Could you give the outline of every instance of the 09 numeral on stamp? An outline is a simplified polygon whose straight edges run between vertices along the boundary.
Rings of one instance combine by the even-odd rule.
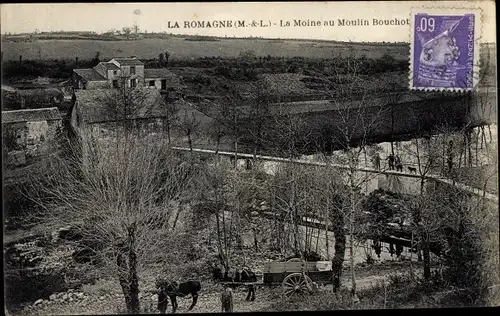
[[[422,32],[428,32],[426,31],[433,32],[435,29],[435,19],[433,18],[422,18],[420,21],[420,26],[417,27],[417,31]]]

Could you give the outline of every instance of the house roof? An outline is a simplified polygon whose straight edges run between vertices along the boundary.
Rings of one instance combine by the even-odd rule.
[[[81,77],[87,81],[106,81],[106,77],[105,79],[103,76],[93,69],[74,69],[73,71]]]
[[[2,124],[14,123],[23,122],[46,121],[57,120],[61,120],[62,118],[61,114],[57,107],[50,107],[52,108],[29,109],[18,110],[10,111],[2,111]]]
[[[144,65],[141,61],[135,58],[130,58],[119,57],[111,59],[113,60],[120,64],[120,66],[131,66],[140,65]]]
[[[124,102],[121,101],[122,95],[120,90],[106,89],[98,89],[94,90],[75,90],[75,95],[79,110],[85,123],[94,123],[116,121],[122,112]],[[163,117],[166,115],[165,110],[164,101],[159,91],[154,89],[141,88],[130,90],[127,99],[131,101],[135,108],[130,110],[129,118],[136,119],[158,117]]]
[[[108,62],[100,62],[100,64],[101,64],[105,67],[106,67],[107,70],[119,70],[120,68],[116,65],[114,63]]]
[[[148,68],[144,69],[144,78],[170,78],[177,77],[177,75],[176,75],[167,69],[163,68],[157,69],[146,69]]]

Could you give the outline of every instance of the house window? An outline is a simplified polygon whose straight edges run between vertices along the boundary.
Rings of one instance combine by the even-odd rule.
[[[130,82],[130,86],[133,88],[135,88],[137,84],[136,79],[131,79]]]
[[[113,88],[118,88],[118,80],[113,80],[112,83]]]
[[[135,66],[131,66],[130,69],[130,74],[132,75],[136,74],[136,71]]]
[[[113,75],[117,75],[117,70],[113,70]]]
[[[153,80],[149,81],[149,85],[150,87],[154,87],[155,86],[155,82],[156,81]]]

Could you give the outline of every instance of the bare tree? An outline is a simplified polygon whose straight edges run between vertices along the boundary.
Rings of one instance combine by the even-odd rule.
[[[292,236],[293,244],[291,248],[294,254],[298,254],[302,256],[301,234],[299,229],[300,221],[304,215],[304,211],[307,200],[305,195],[303,183],[304,177],[308,176],[303,166],[291,164],[286,164],[279,167],[270,184],[273,188],[275,201],[275,206],[279,217],[283,220],[285,224],[283,228],[286,230],[282,236],[288,242],[284,245],[288,245],[289,237],[287,236]],[[290,224],[292,228],[291,234],[287,231]]]
[[[193,147],[193,138],[198,131],[200,124],[199,120],[196,117],[194,112],[189,113],[192,115],[189,115],[187,110],[185,110],[183,116],[177,120],[177,126],[180,130],[187,138],[189,147],[192,153]]]
[[[179,110],[179,109],[178,105],[173,101],[169,100],[168,101],[168,97],[165,98],[165,116],[163,126],[166,131],[167,134],[168,144],[171,144],[172,132],[172,127],[176,126],[176,122],[177,116],[176,115]]]
[[[304,113],[295,113],[287,109],[286,105],[278,105],[280,104],[272,106],[270,110],[274,123],[273,127],[274,131],[273,135],[278,154],[286,156],[287,158],[294,159],[298,158],[306,147],[311,133],[307,131],[307,125]]]
[[[233,140],[233,149],[235,153],[234,161],[234,165],[236,169],[237,163],[237,154],[239,150],[239,142],[242,136],[243,130],[244,130],[243,125],[245,119],[244,110],[240,105],[241,98],[235,90],[229,90],[224,100],[221,100],[219,111],[219,115],[223,113],[223,117],[219,116],[223,125],[226,126]]]
[[[92,251],[102,275],[117,278],[120,282],[128,313],[140,313],[139,294],[139,281],[141,273],[153,262],[159,259],[157,254],[169,251],[170,231],[167,226],[175,202],[183,199],[183,195],[187,193],[195,173],[191,164],[182,163],[171,151],[156,142],[146,143],[142,137],[128,137],[126,151],[124,139],[120,138],[117,146],[108,146],[104,143],[95,141],[91,138],[83,138],[71,157],[64,159],[55,159],[50,167],[51,176],[42,183],[38,180],[33,180],[32,186],[38,194],[32,198],[43,210],[40,221],[61,227],[71,225],[82,237],[73,243]]]
[[[254,85],[254,92],[252,96],[252,102],[248,109],[246,114],[247,118],[245,131],[250,136],[252,145],[252,152],[255,158],[258,149],[262,149],[263,145],[268,142],[268,138],[269,126],[272,122],[269,102],[263,96],[263,88],[262,83],[259,82]]]
[[[231,173],[226,164],[218,162],[214,164],[207,164],[204,172],[202,175],[204,184],[201,188],[201,199],[207,203],[210,213],[215,215],[217,238],[217,246],[219,257],[224,268],[227,272],[231,266],[238,232],[238,218],[240,209],[239,200],[236,196],[241,193],[233,188],[236,176],[235,172]]]
[[[104,105],[105,103],[105,109],[109,116],[114,119],[117,133],[121,130],[125,139],[129,138],[131,132],[138,132],[139,130],[134,128],[134,121],[141,118],[141,114],[146,114],[144,109],[152,104],[148,91],[140,89],[134,89],[127,87],[125,83],[128,77],[126,76],[121,76],[122,83],[119,89],[107,90]],[[153,102],[163,102],[163,100],[154,100]],[[121,139],[118,134],[116,139]]]
[[[340,164],[345,166],[338,170],[338,178],[342,180],[342,184],[349,189],[341,191],[346,195],[341,198],[342,211],[336,216],[343,217],[336,220],[340,223],[346,222],[348,230],[351,278],[351,292],[354,300],[356,300],[356,280],[354,266],[356,244],[355,239],[360,233],[356,221],[361,210],[361,191],[364,183],[370,181],[373,175],[358,171],[361,159],[370,138],[375,132],[380,123],[380,119],[387,110],[387,105],[391,102],[392,98],[387,98],[383,101],[373,99],[362,80],[361,61],[351,56],[343,58],[338,57],[338,62],[343,66],[335,70],[332,76],[323,78],[330,83],[325,91],[331,98],[330,102],[334,117],[330,125],[334,127],[331,133],[331,141],[334,147],[341,149],[341,153],[331,157],[323,152],[328,168],[335,168],[334,164]],[[335,265],[341,267],[340,258],[336,258]],[[337,233],[344,233],[340,228]],[[342,249],[338,250],[343,253]]]
[[[209,127],[209,133],[211,138],[216,141],[216,146],[215,151],[217,156],[220,149],[221,142],[224,136],[230,133],[229,129],[226,123],[228,112],[227,114],[227,109],[223,104],[217,103],[211,103],[210,105],[212,109],[210,116],[211,116],[212,120]]]

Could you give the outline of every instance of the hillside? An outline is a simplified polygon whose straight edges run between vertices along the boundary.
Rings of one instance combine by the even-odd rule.
[[[136,55],[143,59],[157,58],[159,53],[169,51],[172,59],[207,57],[236,57],[245,52],[251,52],[258,56],[324,58],[329,58],[336,55],[346,55],[352,53],[358,57],[365,56],[369,58],[380,58],[386,53],[397,59],[406,59],[408,54],[408,46],[399,44],[353,44],[334,42],[326,42],[286,40],[250,39],[221,39],[217,41],[211,41],[189,40],[185,38],[171,37],[166,39],[156,38],[151,38],[135,40],[124,40],[114,41],[75,39],[69,40],[65,39],[57,40],[40,40],[28,42],[16,42],[2,40],[3,60],[18,60],[20,54],[25,59],[60,59],[71,58],[90,59],[99,51],[104,59],[110,57]]]

